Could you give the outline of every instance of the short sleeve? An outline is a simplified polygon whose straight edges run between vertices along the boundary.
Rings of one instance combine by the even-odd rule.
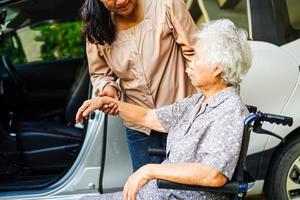
[[[188,110],[188,108],[189,108],[195,104],[201,98],[202,94],[195,94],[195,95],[188,97],[180,101],[175,102],[175,103],[170,105],[164,106],[155,110],[158,119],[165,130],[167,132],[169,132],[178,122],[182,117]]]
[[[238,161],[240,151],[242,142],[243,129],[244,125],[244,118],[241,113],[242,112],[232,111],[233,112],[223,115],[225,116],[209,128],[209,130],[206,141],[205,147],[200,154],[202,158],[201,164],[202,163],[223,173],[229,180],[231,179]]]

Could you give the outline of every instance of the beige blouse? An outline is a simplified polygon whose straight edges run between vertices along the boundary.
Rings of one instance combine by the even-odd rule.
[[[144,16],[144,20],[134,27],[126,30],[117,32],[116,37],[112,44],[98,45],[92,44],[88,41],[86,48],[89,66],[89,71],[93,86],[97,88],[97,92],[102,90],[107,83],[118,88],[122,91],[124,101],[149,108],[156,108],[170,104],[194,93],[195,89],[190,82],[185,72],[186,61],[190,61],[194,54],[194,50],[192,46],[195,42],[194,34],[196,30],[196,26],[185,5],[183,0],[144,0],[145,9]],[[124,122],[128,127],[149,134],[151,130],[147,128],[138,126]],[[118,84],[115,82],[119,79]]]

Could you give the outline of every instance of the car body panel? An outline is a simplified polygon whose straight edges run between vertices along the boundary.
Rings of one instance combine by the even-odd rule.
[[[122,122],[122,121],[119,117],[109,116],[108,119],[107,141],[106,156],[104,172],[103,183],[103,190],[105,193],[114,191],[121,190],[125,183],[128,177],[132,172],[132,166],[128,148],[125,136],[125,127]]]
[[[296,61],[299,67],[300,65],[300,39],[298,39],[296,40],[281,46],[280,48],[282,49],[291,55]]]
[[[297,84],[299,72],[297,64],[293,58],[279,47],[275,45],[266,42],[250,41],[253,55],[253,65],[241,85],[241,94],[243,101],[247,104],[257,106],[262,112],[281,114],[283,109],[287,103]],[[251,154],[265,150],[265,145],[268,138],[266,135],[252,134],[249,145],[248,154]],[[264,123],[264,128],[271,130],[276,125]],[[289,77],[289,81],[286,81],[286,77]]]
[[[299,103],[300,95],[300,82],[299,69],[298,71],[298,75],[297,86],[287,104],[283,110],[281,114],[287,116],[293,117],[293,125],[292,127],[282,126],[275,126],[273,130],[272,131],[280,135],[285,138],[289,133],[296,132],[296,134],[300,135],[300,128],[299,130],[300,124],[300,115],[299,117],[300,109]],[[277,139],[273,137],[269,137],[268,141],[266,145],[265,149],[270,149],[278,145],[280,141]]]

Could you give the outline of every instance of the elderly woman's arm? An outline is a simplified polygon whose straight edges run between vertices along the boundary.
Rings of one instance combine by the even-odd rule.
[[[217,187],[221,187],[226,183],[227,179],[221,172],[208,166],[204,164],[198,163],[177,163],[173,164],[172,163],[168,164],[150,164],[147,166],[149,171],[149,175],[151,179],[162,179],[170,181],[184,184],[204,186]]]
[[[137,194],[144,185],[149,181],[155,179],[162,179],[174,182],[183,184],[205,186],[216,187],[220,187],[224,185],[228,180],[221,172],[206,165],[199,163],[174,163],[172,164],[149,164],[142,167],[128,178],[123,190],[124,199],[131,199],[135,200]]]
[[[129,122],[146,127],[160,132],[165,132],[165,131],[157,117],[154,109],[149,109],[139,106],[127,103],[120,101],[115,101],[118,107],[118,115],[123,119]]]
[[[109,97],[97,97],[92,99],[91,99],[84,102],[83,104],[79,109],[76,115],[76,121],[78,122],[82,122],[84,117],[85,118],[92,112],[98,109],[102,110],[107,108],[107,105],[113,108],[113,107],[118,108],[118,113],[120,117],[128,122],[129,122],[149,128],[160,132],[166,132],[157,118],[155,110],[151,109],[143,108],[143,107],[119,101]]]

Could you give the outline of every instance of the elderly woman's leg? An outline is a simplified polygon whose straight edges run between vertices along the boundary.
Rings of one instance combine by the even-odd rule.
[[[101,194],[97,195],[93,195],[85,196],[79,199],[82,200],[122,200],[123,198],[123,193],[121,192],[114,192],[116,193]]]
[[[141,189],[137,196],[137,200],[164,200],[169,199],[168,196],[169,196],[167,190],[161,191],[163,190],[158,190],[155,180],[152,180]],[[80,199],[81,200],[123,200],[123,193],[121,192],[116,192],[114,193],[103,194],[95,195],[85,196]]]

